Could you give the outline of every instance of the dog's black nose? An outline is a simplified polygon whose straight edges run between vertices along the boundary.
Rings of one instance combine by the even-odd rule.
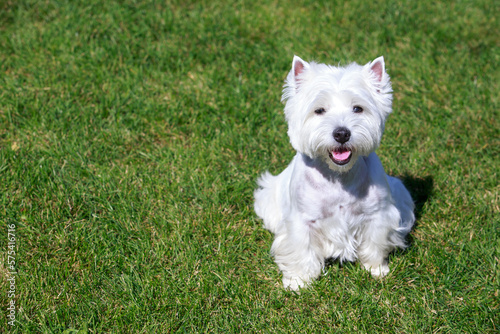
[[[340,127],[336,129],[335,129],[333,133],[333,136],[336,141],[342,144],[347,143],[345,142],[349,141],[351,134],[350,130],[344,127]]]

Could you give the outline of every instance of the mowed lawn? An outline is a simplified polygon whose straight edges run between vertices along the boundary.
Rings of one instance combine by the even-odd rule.
[[[464,1],[215,1],[56,1],[4,0],[0,6],[0,333],[163,333],[186,332],[243,333],[496,333],[500,332],[499,111],[500,24],[498,3],[490,0]],[[267,169],[275,174],[283,170],[293,156],[280,99],[283,82],[294,56],[331,64],[366,63],[383,54],[394,88],[394,106],[378,153],[388,173],[402,178],[416,201],[417,224],[411,234],[409,249],[390,254],[390,275],[382,280],[373,279],[359,264],[331,262],[320,279],[299,294],[282,289],[280,273],[269,253],[272,237],[253,212],[253,194],[258,176]]]

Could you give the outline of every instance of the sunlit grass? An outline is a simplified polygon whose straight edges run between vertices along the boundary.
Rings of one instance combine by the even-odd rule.
[[[7,224],[17,224],[17,308],[15,328],[7,324],[7,284],[0,284],[0,331],[29,332],[245,332],[495,333],[499,323],[499,295],[498,107],[499,57],[498,26],[493,1],[459,2],[328,2],[187,2],[9,1],[0,3],[0,219],[2,223],[0,276],[6,282]],[[394,87],[394,111],[388,121],[379,154],[389,174],[402,176],[416,201],[418,219],[408,251],[391,254],[391,274],[384,280],[375,280],[357,264],[338,265],[335,261],[312,287],[299,295],[282,290],[280,273],[269,254],[272,238],[254,214],[252,196],[257,176],[264,171],[281,172],[294,154],[288,140],[280,99],[282,84],[295,53],[305,59],[337,64],[365,63],[383,54]]]

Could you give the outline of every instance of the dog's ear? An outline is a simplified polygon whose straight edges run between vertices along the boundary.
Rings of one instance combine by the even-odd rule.
[[[297,81],[299,75],[304,72],[304,71],[309,65],[308,63],[303,60],[299,57],[295,55],[293,59],[292,68],[292,73],[293,71],[295,81]]]
[[[383,111],[386,116],[391,112],[392,108],[392,88],[390,80],[390,77],[386,71],[384,57],[382,56],[368,63],[364,66],[363,70],[365,74],[367,82],[371,88],[374,97],[381,111]]]
[[[375,60],[370,63],[370,71],[374,74],[374,78],[375,78],[377,82],[381,83],[385,73],[385,64],[383,56],[376,58]]]
[[[392,92],[392,90],[390,82],[390,78],[386,71],[384,58],[385,57],[381,56],[370,62],[365,65],[365,70],[368,75],[370,81],[377,93],[387,94]]]
[[[310,65],[299,57],[298,56],[294,56],[292,64],[292,68],[288,74],[285,83],[282,98],[282,102],[283,102],[292,97],[296,95],[299,90],[300,86],[300,82],[302,79],[302,74],[308,69]]]

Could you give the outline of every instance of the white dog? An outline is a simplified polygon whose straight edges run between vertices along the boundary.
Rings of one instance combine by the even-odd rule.
[[[389,272],[388,255],[395,247],[405,248],[405,237],[410,231],[414,223],[414,204],[409,193],[400,180],[387,176],[378,157],[374,152],[380,143],[386,118],[391,111],[392,100],[390,79],[386,72],[383,56],[363,66],[353,63],[345,67],[335,67],[312,62],[308,63],[295,56],[284,87],[282,101],[286,101],[285,112],[290,140],[297,153],[288,167],[278,177],[265,172],[258,181],[259,187],[255,192],[255,210],[258,216],[264,220],[264,227],[276,235],[271,252],[283,275],[283,287],[295,290],[308,284],[321,273],[326,259],[335,258],[341,261],[354,261],[358,259],[373,276],[384,276]]]

